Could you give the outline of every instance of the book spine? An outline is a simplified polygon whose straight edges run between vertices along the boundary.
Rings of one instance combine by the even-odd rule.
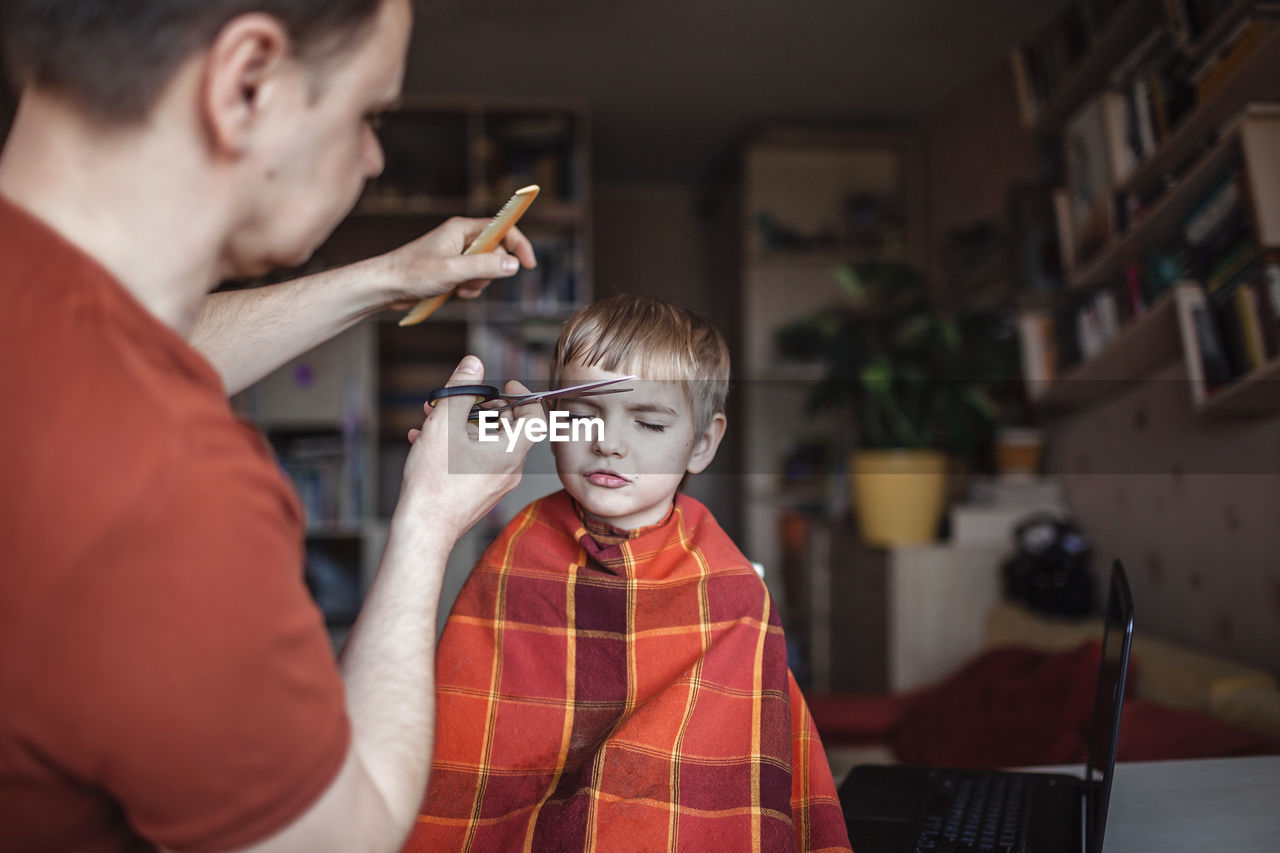
[[[1244,349],[1249,369],[1255,370],[1261,367],[1267,360],[1258,306],[1255,300],[1255,290],[1250,282],[1243,282],[1234,290],[1235,304],[1242,333]]]

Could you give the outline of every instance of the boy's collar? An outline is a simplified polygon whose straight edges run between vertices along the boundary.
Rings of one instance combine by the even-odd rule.
[[[653,524],[629,530],[619,528],[605,522],[590,518],[583,510],[579,503],[570,496],[574,510],[589,535],[601,546],[617,545],[637,538],[649,532],[667,525],[671,521],[679,494],[678,492],[673,498],[667,513],[661,520]]]

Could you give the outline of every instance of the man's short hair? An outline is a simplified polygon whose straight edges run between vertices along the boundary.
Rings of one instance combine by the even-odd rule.
[[[654,297],[620,294],[595,302],[576,311],[562,329],[553,354],[553,381],[558,384],[564,367],[571,363],[623,373],[632,373],[641,379],[682,380],[686,382],[696,429],[700,432],[706,429],[715,414],[724,412],[730,377],[730,356],[724,337],[714,325],[680,306]]]
[[[280,20],[292,39],[295,56],[318,61],[339,53],[366,32],[383,0],[0,0],[0,34],[9,77],[16,90],[37,86],[69,96],[99,118],[118,123],[144,119],[180,65],[195,52],[209,46],[226,24],[241,14],[261,12]]]

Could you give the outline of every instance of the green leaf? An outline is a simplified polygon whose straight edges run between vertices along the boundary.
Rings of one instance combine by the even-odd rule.
[[[869,289],[853,265],[843,264],[833,269],[833,274],[841,289],[850,300],[859,305],[865,305],[870,299]]]

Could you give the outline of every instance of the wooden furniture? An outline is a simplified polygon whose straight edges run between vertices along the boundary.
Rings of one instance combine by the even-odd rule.
[[[1049,413],[1077,410],[1107,398],[1130,382],[1146,380],[1181,357],[1185,361],[1193,410],[1202,417],[1280,413],[1280,351],[1271,351],[1264,363],[1253,363],[1223,387],[1213,388],[1204,376],[1201,347],[1190,318],[1205,308],[1201,281],[1174,287],[1133,314],[1103,346],[1090,346],[1078,364],[1054,365],[1052,336],[1075,335],[1064,323],[1046,337],[1047,318],[1072,303],[1094,298],[1114,304],[1104,291],[1120,289],[1122,303],[1132,302],[1133,280],[1154,251],[1174,255],[1188,220],[1234,165],[1240,163],[1241,194],[1261,258],[1275,264],[1280,244],[1280,107],[1264,101],[1280,98],[1280,25],[1250,0],[1220,10],[1211,25],[1188,39],[1181,4],[1156,4],[1146,0],[1125,0],[1033,121],[1047,151],[1057,151],[1070,118],[1097,97],[1128,107],[1131,124],[1126,131],[1123,116],[1111,113],[1111,135],[1101,151],[1115,180],[1108,188],[1120,222],[1096,253],[1073,266],[1067,245],[1066,292],[1051,300],[1040,299],[1022,318],[1024,361],[1030,395]],[[1134,87],[1169,84],[1161,75],[1137,77],[1133,67],[1164,38],[1176,46],[1175,55],[1191,69],[1191,103],[1150,142],[1134,143],[1135,109]],[[1025,91],[1027,73],[1015,51],[1015,77]],[[1278,309],[1261,305],[1262,323],[1275,323]]]
[[[1212,395],[1206,385],[1199,341],[1188,318],[1190,312],[1205,305],[1203,290],[1196,281],[1175,286],[1127,324],[1101,351],[1054,377],[1028,375],[1030,396],[1045,410],[1061,411],[1083,406],[1113,393],[1128,382],[1143,380],[1180,357],[1186,361],[1191,401],[1199,415],[1211,416],[1280,411],[1280,353]],[[1244,115],[1148,211],[1087,266],[1070,276],[1070,288],[1085,291],[1118,276],[1126,263],[1135,262],[1146,251],[1176,239],[1192,206],[1208,192],[1233,160],[1240,160],[1253,207],[1252,216],[1257,243],[1264,250],[1280,249],[1280,114],[1265,112]],[[1048,343],[1037,338],[1037,319],[1046,313],[1041,309],[1023,314],[1024,350],[1028,359],[1044,358],[1033,354]]]
[[[944,543],[887,549],[870,548],[860,542],[851,518],[836,522],[815,524],[811,527],[808,566],[806,632],[809,654],[808,686],[817,693],[871,693],[906,690],[926,686],[948,675],[984,647],[984,620],[1000,596],[999,567],[1010,548],[1002,544],[949,545]]]

